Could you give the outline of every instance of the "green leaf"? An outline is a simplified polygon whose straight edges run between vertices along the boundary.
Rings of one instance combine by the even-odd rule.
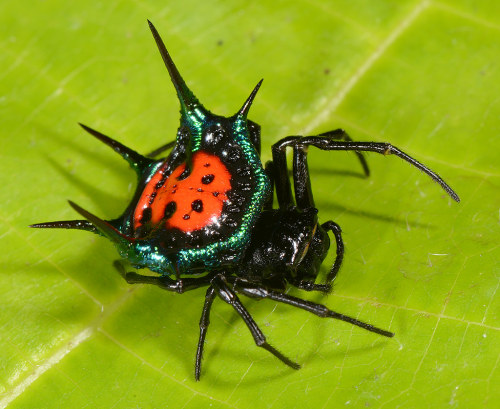
[[[1,202],[0,206],[1,268],[0,407],[239,408],[419,407],[491,407],[498,401],[499,247],[500,166],[499,161],[500,7],[496,2],[459,0],[426,1],[246,2],[98,2],[90,4],[57,1],[4,3],[0,17]],[[433,181],[397,158],[368,154],[372,177],[364,179],[354,154],[310,150],[309,158],[315,197],[322,221],[335,220],[343,227],[347,257],[330,297],[292,292],[396,333],[395,339],[387,339],[341,322],[317,318],[303,311],[266,301],[243,300],[273,345],[304,366],[299,372],[291,370],[254,345],[246,326],[226,304],[214,302],[201,382],[194,382],[193,365],[204,289],[177,296],[152,287],[127,285],[111,266],[117,255],[109,241],[84,232],[29,230],[30,223],[78,218],[66,202],[68,198],[106,219],[120,215],[134,191],[134,175],[119,157],[84,133],[75,123],[83,122],[144,153],[175,137],[179,105],[145,21],[148,17],[155,23],[186,81],[209,110],[228,116],[235,113],[260,78],[266,78],[249,116],[263,129],[263,160],[270,160],[270,144],[289,134],[314,134],[343,126],[355,140],[389,141],[439,173],[458,193],[463,201],[456,205]]]

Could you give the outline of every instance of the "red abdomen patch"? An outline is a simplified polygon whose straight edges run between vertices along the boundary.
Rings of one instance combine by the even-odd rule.
[[[134,213],[134,228],[136,229],[148,223],[155,225],[165,222],[165,227],[178,229],[184,232],[189,232],[201,229],[215,222],[221,215],[224,202],[228,199],[226,194],[231,188],[231,175],[227,168],[217,156],[200,151],[194,154],[192,158],[192,171],[185,179],[179,180],[186,167],[184,163],[174,170],[168,178],[164,177],[163,168],[160,168],[147,184],[139,200]]]

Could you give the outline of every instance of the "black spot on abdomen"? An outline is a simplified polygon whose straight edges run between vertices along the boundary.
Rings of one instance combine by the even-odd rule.
[[[208,174],[204,176],[203,176],[201,180],[201,183],[207,185],[205,184],[209,184],[213,182],[215,176],[212,174]]]
[[[172,201],[168,203],[165,208],[164,215],[165,219],[168,219],[173,216],[177,208],[177,206],[176,202]]]
[[[199,199],[192,202],[191,205],[192,210],[198,213],[201,213],[203,210],[203,204],[202,200],[199,200]]]
[[[145,207],[143,211],[141,217],[141,224],[145,224],[149,222],[151,219],[152,215],[152,211],[151,207]]]

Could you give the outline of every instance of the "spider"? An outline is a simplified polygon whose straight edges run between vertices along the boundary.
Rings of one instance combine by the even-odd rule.
[[[344,250],[340,226],[332,220],[318,223],[318,211],[314,203],[307,160],[308,146],[328,151],[355,151],[367,176],[369,170],[362,152],[369,151],[387,155],[396,155],[427,174],[458,202],[458,196],[437,174],[389,143],[367,142],[353,142],[346,132],[340,129],[314,136],[288,136],[272,146],[272,159],[263,166],[260,159],[260,126],[246,117],[262,82],[258,83],[239,111],[231,117],[215,115],[205,109],[187,86],[177,69],[155,27],[147,21],[176,91],[181,105],[181,121],[175,140],[144,156],[101,133],[80,123],[85,130],[120,154],[137,173],[138,183],[131,202],[120,217],[106,221],[92,214],[70,201],[70,206],[85,219],[34,224],[30,227],[79,229],[96,233],[111,240],[122,257],[137,269],[148,268],[158,276],[150,276],[126,271],[119,261],[115,265],[129,284],[154,284],[165,290],[180,293],[207,286],[199,327],[200,331],[195,361],[195,380],[200,379],[203,350],[209,324],[210,308],[217,297],[232,306],[246,324],[256,344],[293,369],[301,367],[268,343],[263,333],[237,295],[242,295],[256,299],[269,299],[305,310],[319,317],[338,319],[386,337],[394,337],[393,333],[329,309],[324,305],[305,300],[285,293],[289,285],[305,291],[329,292],[343,260]],[[329,232],[335,238],[336,258],[323,284],[315,283],[330,246]],[[287,147],[293,151],[292,188],[286,156]],[[278,208],[273,207],[273,194],[276,193]],[[169,149],[169,154],[163,158],[155,158]]]

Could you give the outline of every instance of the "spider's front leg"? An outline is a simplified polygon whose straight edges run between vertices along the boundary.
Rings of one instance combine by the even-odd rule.
[[[325,137],[334,140],[345,141],[350,142],[354,141],[352,139],[346,131],[340,128],[335,130],[326,132],[318,135],[320,137]],[[368,165],[364,156],[360,151],[355,151],[355,155],[356,154],[363,168],[366,177],[370,176],[370,171]]]
[[[309,171],[307,162],[308,146],[308,142],[302,143],[306,138],[292,136],[283,139],[274,144],[272,148],[274,176],[278,201],[281,208],[293,205],[294,202],[290,180],[288,174],[288,167],[286,157],[286,148],[289,147],[293,148],[293,179],[294,185],[295,201],[300,209],[311,207],[315,207],[311,187]],[[350,137],[343,129],[338,129],[332,131],[326,132],[316,137],[325,141],[342,141],[353,142]],[[363,155],[360,151],[355,151],[367,177],[370,173],[367,163]]]
[[[378,142],[363,142],[341,141],[332,140],[321,136],[309,136],[305,137],[299,136],[290,136],[285,138],[273,146],[273,160],[275,152],[283,151],[288,147],[293,147],[294,151],[298,147],[303,149],[308,146],[313,146],[319,149],[327,151],[352,151],[359,152],[373,152],[385,155],[395,155],[417,168],[426,174],[439,184],[444,191],[454,200],[458,202],[460,201],[459,197],[454,191],[439,175],[398,148],[388,143]]]

